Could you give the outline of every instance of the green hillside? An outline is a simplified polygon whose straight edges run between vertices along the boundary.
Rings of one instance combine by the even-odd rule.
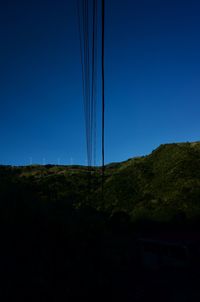
[[[8,200],[13,202],[27,204],[29,201],[39,203],[44,207],[50,203],[65,202],[77,208],[86,204],[109,213],[124,211],[131,215],[132,219],[149,218],[157,220],[163,220],[176,219],[177,217],[188,218],[188,219],[200,216],[200,142],[192,143],[178,143],[161,145],[149,155],[130,159],[120,163],[113,163],[106,166],[106,172],[104,188],[104,198],[102,201],[101,186],[101,169],[97,167],[92,169],[91,174],[85,166],[63,166],[45,165],[47,166],[35,165],[22,167],[0,166],[0,196],[4,203]]]
[[[147,156],[140,158],[132,159],[122,164],[115,172],[112,176],[107,179],[105,187],[105,202],[104,207],[112,210],[122,210],[126,211],[135,217],[146,216],[150,216],[156,219],[167,220],[175,215],[180,213],[189,218],[199,215],[200,205],[200,142],[192,143],[170,144],[162,145]]]
[[[193,290],[193,283],[198,288],[200,276],[194,277],[199,268],[199,260],[196,260],[193,273],[182,270],[175,276],[175,270],[169,268],[165,271],[146,272],[143,268],[138,240],[142,236],[150,236],[156,233],[162,238],[166,231],[173,239],[173,234],[194,233],[190,231],[200,232],[200,142],[194,143],[170,144],[162,145],[149,155],[130,159],[120,163],[112,163],[106,166],[104,195],[102,199],[101,180],[101,170],[98,166],[89,171],[87,167],[77,166],[34,165],[22,167],[0,166],[0,218],[1,226],[0,230],[1,240],[0,258],[1,272],[1,296],[6,295],[1,301],[14,301],[16,296],[25,297],[23,301],[112,301],[119,298],[123,301],[163,301],[163,292],[172,296],[178,281],[182,293],[183,282],[179,274],[185,279],[184,288],[189,289],[190,295],[188,301],[197,301],[192,298]],[[138,292],[143,293],[143,298],[138,297]],[[154,299],[159,287],[161,292]]]

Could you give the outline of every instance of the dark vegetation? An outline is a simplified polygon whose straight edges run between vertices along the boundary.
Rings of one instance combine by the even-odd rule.
[[[57,166],[49,165],[43,166],[35,165],[23,167],[0,166],[0,210],[1,232],[0,266],[1,274],[0,293],[2,301],[14,301],[18,299],[26,301],[110,301],[117,299],[124,301],[174,301],[169,295],[168,282],[159,283],[158,274],[142,272],[138,258],[137,239],[142,235],[157,231],[183,231],[193,230],[200,231],[200,143],[164,144],[147,156],[130,159],[121,163],[115,163],[107,165],[106,169],[104,201],[101,194],[101,173],[100,168],[93,168],[91,176],[86,167],[78,166]],[[181,282],[190,282],[186,279],[176,283],[181,287]],[[182,301],[197,301],[190,296],[187,300]]]

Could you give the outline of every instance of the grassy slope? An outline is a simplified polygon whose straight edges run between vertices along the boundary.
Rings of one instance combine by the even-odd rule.
[[[167,220],[174,217],[179,213],[190,217],[200,215],[200,142],[194,143],[185,143],[161,145],[148,156],[130,159],[121,163],[108,164],[106,168],[106,179],[104,189],[104,199],[102,202],[101,187],[101,173],[100,168],[96,168],[93,172],[91,180],[92,191],[88,200],[88,173],[87,168],[80,166],[55,166],[51,165],[43,166],[36,165],[24,167],[8,167],[2,166],[0,169],[0,193],[5,199],[8,195],[10,201],[12,196],[20,200],[34,200],[34,198],[45,204],[50,201],[54,202],[59,201],[74,203],[77,206],[88,203],[96,208],[105,210],[110,212],[119,211],[126,211],[135,218],[146,217],[152,217],[159,220]]]
[[[162,145],[146,157],[134,159],[130,160],[122,165],[106,182],[106,199],[105,206],[114,209],[123,209],[134,215],[148,215],[164,219],[177,212],[183,212],[189,217],[199,213],[200,207],[199,196],[200,198],[200,143],[183,143],[181,144],[172,144]]]

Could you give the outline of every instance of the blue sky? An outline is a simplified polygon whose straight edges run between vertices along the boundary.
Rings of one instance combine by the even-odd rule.
[[[199,140],[200,126],[199,117],[200,101],[200,3],[196,0],[185,1],[171,0],[156,1],[142,0],[138,1],[126,0],[106,0],[106,72],[105,76],[106,94],[106,113],[105,130],[106,134],[105,155],[106,162],[120,161],[135,156],[148,154],[162,143],[193,141]],[[0,135],[1,142],[0,155],[0,164],[26,165],[31,162],[40,163],[85,164],[86,150],[81,80],[81,70],[79,54],[79,45],[75,1],[54,0],[16,1],[2,1],[0,12]],[[100,124],[98,122],[97,163],[100,163],[101,146],[100,141]]]

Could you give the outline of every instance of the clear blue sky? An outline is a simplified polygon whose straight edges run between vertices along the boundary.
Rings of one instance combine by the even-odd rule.
[[[196,0],[179,1],[175,0],[142,0],[138,1],[128,0],[106,0],[106,145],[106,162],[120,161],[135,156],[148,154],[161,143],[192,141],[199,140],[200,124],[200,2]],[[32,156],[32,163],[57,163],[68,164],[72,163],[85,164],[86,156],[84,118],[81,90],[81,75],[75,1],[58,0],[1,1],[0,14],[0,164],[28,165]],[[97,142],[98,155],[97,162],[100,163],[100,140]]]

